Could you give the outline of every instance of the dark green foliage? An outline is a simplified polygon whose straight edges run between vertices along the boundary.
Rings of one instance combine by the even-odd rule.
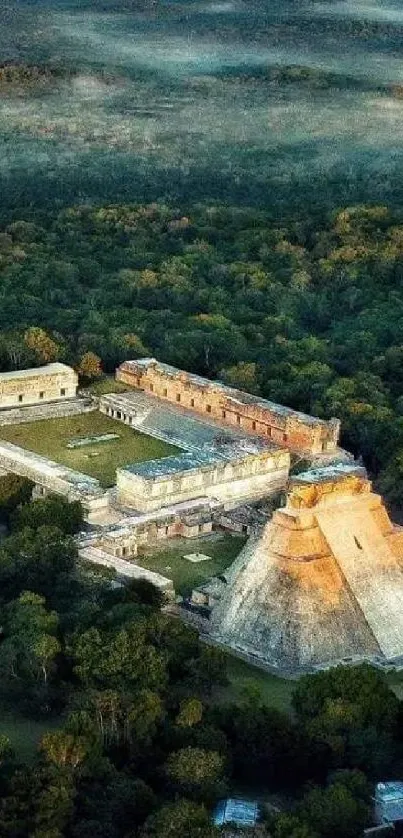
[[[354,668],[340,666],[333,668],[328,671],[302,677],[297,684],[293,696],[293,704],[295,711],[300,719],[305,721],[314,720],[325,711],[331,701],[341,701],[347,704],[357,707],[362,724],[373,726],[378,729],[393,729],[397,721],[399,709],[399,701],[389,687],[384,674],[368,665],[362,665]]]
[[[27,527],[34,531],[44,526],[48,526],[50,522],[62,532],[66,535],[72,535],[80,531],[83,527],[83,512],[82,507],[79,501],[70,502],[61,496],[50,496],[46,498],[35,500],[30,504],[26,504],[16,511],[12,520],[12,529],[17,531]]]
[[[204,807],[184,799],[180,799],[163,807],[160,811],[149,819],[141,833],[141,838],[218,838],[220,832],[211,825],[209,814]]]
[[[324,778],[329,765],[329,748],[308,734],[301,726],[295,724],[286,714],[274,709],[259,705],[255,697],[243,704],[224,706],[213,713],[215,724],[225,732],[228,743],[228,751],[231,756],[234,776],[242,783],[254,782],[268,789],[294,787],[307,780],[320,780]]]
[[[400,750],[398,744],[401,713],[399,701],[387,684],[383,674],[368,665],[354,668],[338,667],[325,672],[303,677],[299,682],[293,695],[293,705],[299,720],[316,740],[323,743],[331,751],[331,764],[336,767],[357,767],[374,777],[387,773],[400,757]]]
[[[164,596],[162,592],[146,579],[136,579],[129,582],[124,589],[124,600],[128,602],[138,602],[159,609],[162,605],[164,600]]]
[[[268,212],[227,207],[194,207],[182,224],[180,213],[160,203],[147,206],[126,205],[70,208],[48,219],[45,226],[21,220],[8,225],[0,239],[3,302],[0,314],[0,367],[8,370],[28,363],[23,336],[29,327],[38,327],[57,336],[67,360],[75,364],[88,352],[97,354],[109,373],[124,359],[150,352],[169,362],[212,377],[220,375],[231,383],[296,408],[328,417],[335,415],[342,419],[343,443],[363,459],[393,502],[400,503],[403,440],[401,355],[403,335],[403,301],[401,292],[403,224],[400,212],[381,206],[354,206],[318,219],[314,217],[274,223]]]
[[[77,546],[71,537],[65,536],[57,527],[49,526],[40,526],[36,532],[28,528],[15,533],[2,542],[0,549],[0,602],[14,599],[24,590],[29,590],[45,596],[52,602],[57,598],[63,580],[72,572],[77,554]]]
[[[199,801],[212,803],[215,799],[224,795],[226,790],[224,779],[224,761],[221,755],[215,750],[207,750],[188,746],[170,755],[165,766],[165,773],[172,790],[180,795],[185,796]]]
[[[314,788],[306,794],[299,808],[299,814],[302,820],[322,838],[359,838],[369,821],[371,814],[371,787],[364,776],[357,771],[343,771],[334,776],[326,788]]]
[[[0,477],[0,515],[6,523],[9,523],[10,517],[20,505],[28,504],[32,493],[33,483],[25,478],[12,474],[8,474]]]

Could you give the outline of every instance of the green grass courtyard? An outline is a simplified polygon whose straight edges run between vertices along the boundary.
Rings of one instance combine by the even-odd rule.
[[[116,468],[131,463],[169,456],[178,452],[176,447],[138,432],[120,422],[111,419],[98,411],[93,411],[75,416],[49,419],[16,425],[4,426],[0,427],[0,438],[51,459],[71,468],[97,478],[103,486],[108,487],[116,483]],[[88,437],[108,433],[117,434],[119,438],[90,444],[77,448],[68,448],[67,444],[74,439]]]
[[[193,588],[213,577],[219,575],[233,562],[245,543],[245,538],[241,536],[215,533],[210,536],[194,539],[177,538],[166,541],[161,545],[156,545],[140,548],[136,563],[148,569],[161,574],[173,580],[176,593],[186,596],[190,594]],[[185,559],[184,554],[201,553],[211,557],[209,561],[193,563]]]

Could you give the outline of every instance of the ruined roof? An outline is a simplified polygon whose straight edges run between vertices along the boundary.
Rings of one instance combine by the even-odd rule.
[[[294,484],[303,483],[301,484],[321,483],[343,481],[346,477],[356,475],[354,476],[365,477],[366,473],[365,468],[355,464],[339,462],[331,465],[310,469],[301,473],[291,477],[291,482]]]
[[[259,804],[255,801],[240,799],[230,798],[220,801],[217,805],[213,815],[213,821],[216,826],[222,826],[226,824],[234,823],[238,826],[247,827],[255,826],[259,818]]]
[[[220,446],[207,446],[198,450],[187,451],[177,455],[135,463],[121,467],[118,471],[125,471],[147,480],[152,480],[160,478],[168,478],[173,475],[191,471],[198,471],[204,468],[226,463],[237,462],[264,454],[274,455],[278,452],[272,450],[265,445],[256,445],[247,441],[244,446],[241,440],[239,444]]]
[[[198,470],[204,467],[213,465],[219,462],[222,458],[211,452],[198,451],[200,452],[188,452],[159,459],[151,460],[127,465],[122,467],[119,471],[125,471],[148,480],[153,480],[157,478],[168,478],[173,475],[188,471]]]
[[[76,375],[75,371],[70,367],[61,363],[56,362],[50,364],[34,368],[31,368],[0,373],[0,382],[9,380],[33,378],[43,376],[52,376],[56,374],[72,374]]]
[[[161,371],[168,377],[176,379],[181,376],[185,376],[186,380],[198,387],[204,390],[216,390],[218,387],[234,404],[245,405],[253,405],[264,410],[268,410],[285,417],[290,417],[294,416],[307,425],[328,427],[329,422],[282,405],[270,401],[260,397],[229,386],[219,380],[211,380],[193,373],[181,370],[171,365],[161,362],[154,358],[149,357],[136,360],[123,362],[122,367],[130,370],[131,366],[134,371],[139,367],[143,367],[146,372],[148,368],[152,367]]]
[[[403,782],[394,781],[388,782],[381,782],[377,784],[375,792],[376,814],[376,818],[379,824],[392,824],[403,820]]]

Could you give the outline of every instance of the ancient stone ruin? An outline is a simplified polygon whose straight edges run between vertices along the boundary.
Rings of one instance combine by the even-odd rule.
[[[234,426],[248,433],[265,437],[278,444],[298,453],[311,455],[336,451],[341,423],[336,419],[325,421],[230,387],[219,381],[213,381],[160,362],[153,358],[146,358],[141,360],[123,362],[116,372],[117,380],[166,400],[200,414],[207,415],[225,425]]]
[[[218,527],[250,535],[247,545],[230,569],[194,592],[193,602],[211,614],[208,629],[211,639],[266,667],[292,673],[340,662],[367,659],[381,663],[403,660],[403,529],[392,525],[381,498],[373,493],[364,469],[357,468],[350,455],[338,448],[339,422],[335,419],[324,421],[147,358],[122,363],[115,376],[127,386],[126,392],[106,394],[97,402],[76,395],[78,377],[72,369],[60,364],[0,375],[0,425],[99,409],[104,414],[145,434],[174,444],[181,450],[173,456],[117,467],[115,486],[105,490],[96,479],[0,439],[0,472],[24,475],[35,483],[34,497],[54,492],[82,502],[88,528],[80,537],[79,550],[82,560],[113,567],[121,578],[148,577],[171,599],[175,594],[170,580],[138,567],[135,560],[139,547],[172,537],[193,538]],[[292,456],[312,463],[310,470],[288,481]],[[288,487],[286,504],[278,509],[278,492]]]
[[[211,634],[214,639],[259,662],[284,671],[294,672],[326,665],[332,662],[367,658],[389,661],[403,657],[403,529],[392,524],[380,496],[374,493],[363,469],[345,464],[306,472],[291,480],[285,507],[277,510],[258,538],[251,538],[238,558],[224,576],[211,617]]]
[[[0,373],[0,409],[25,406],[71,399],[77,395],[78,380],[77,373],[70,367],[61,363],[52,363],[40,367]]]

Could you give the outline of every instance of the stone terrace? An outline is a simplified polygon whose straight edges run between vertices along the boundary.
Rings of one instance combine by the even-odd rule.
[[[155,397],[140,391],[133,391],[122,394],[108,394],[101,397],[100,402],[100,411],[114,418],[123,421],[138,430],[189,451],[198,451],[202,448],[214,446],[223,438],[230,441],[248,440],[255,450],[261,449],[261,444],[259,439],[245,431],[226,426],[212,419],[197,417],[192,413],[179,405],[171,406],[167,403]],[[266,449],[270,446],[274,449],[278,447],[265,440],[264,444]]]
[[[117,380],[134,388],[151,393],[160,398],[177,405],[181,405],[197,414],[208,415],[226,426],[234,426],[244,431],[268,438],[272,441],[298,454],[311,455],[337,453],[340,422],[334,418],[327,421],[308,415],[248,393],[229,387],[220,381],[213,381],[157,361],[155,358],[143,358],[138,360],[124,361],[116,371]]]

